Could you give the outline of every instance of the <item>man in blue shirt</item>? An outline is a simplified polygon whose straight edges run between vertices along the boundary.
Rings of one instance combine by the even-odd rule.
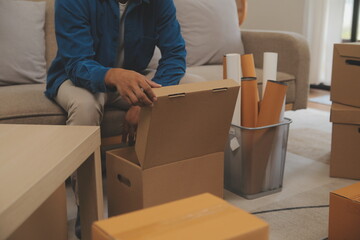
[[[141,106],[152,105],[156,98],[151,88],[178,84],[185,72],[186,65],[185,60],[186,55],[185,44],[180,32],[180,27],[176,17],[176,12],[173,0],[118,0],[75,0],[55,0],[55,24],[58,52],[48,72],[46,95],[57,102],[68,114],[67,125],[100,125],[105,105],[109,104],[128,111],[125,118],[125,126],[136,126]],[[154,78],[149,80],[141,74],[147,67],[153,55],[155,46],[159,47],[162,56]],[[124,129],[123,139],[127,137],[128,131]]]
[[[180,27],[176,17],[176,12],[173,0],[120,0],[121,5],[117,0],[56,0],[55,5],[55,25],[58,48],[57,55],[50,68],[48,74],[46,96],[52,98],[68,112],[67,125],[100,125],[105,104],[112,104],[128,111],[126,119],[135,125],[139,110],[139,106],[150,105],[157,99],[150,88],[178,84],[185,72],[186,65],[185,60],[186,55],[185,44],[180,32]],[[152,57],[156,45],[160,48],[162,57],[155,75],[152,81],[148,80],[141,74],[147,67]],[[120,13],[122,4],[126,4],[126,10]]]

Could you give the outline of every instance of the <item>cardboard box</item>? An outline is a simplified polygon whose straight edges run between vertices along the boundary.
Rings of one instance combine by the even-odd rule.
[[[210,192],[221,197],[223,192],[223,154],[239,89],[239,85],[232,80],[215,81],[165,87],[154,90],[158,100],[153,107],[142,108],[137,133],[137,140],[134,148],[115,150],[107,153],[107,162],[109,215],[111,216],[151,206],[205,192]]]
[[[113,216],[183,198],[207,192],[211,193],[220,197],[223,197],[223,173],[224,169],[223,164],[224,154],[221,152],[188,159],[143,170],[137,163],[137,158],[133,148],[126,148],[113,151],[107,155],[108,173],[108,196],[109,216]]]
[[[100,221],[94,223],[92,227],[92,240],[108,240],[125,239],[129,240],[140,239],[167,240],[172,239],[185,239],[192,240],[205,239],[210,240],[214,239],[218,240],[222,239],[243,240],[265,240],[269,238],[269,227],[267,223],[253,215],[231,205],[225,201],[210,194],[203,194],[197,196],[130,213]]]
[[[349,43],[345,44],[334,44],[333,63],[332,75],[331,90],[331,100],[334,102],[357,107],[360,107],[360,98],[359,94],[360,90],[360,44],[358,43],[353,44]]]
[[[329,225],[329,240],[345,239],[350,240],[356,240],[360,239],[360,183],[357,183],[350,186],[334,191],[330,193]]]
[[[63,184],[30,216],[7,240],[21,240],[25,239],[32,240],[48,239],[55,240],[68,240],[67,223],[66,194],[65,184]]]
[[[338,177],[354,179],[360,179],[360,112],[360,108],[351,107],[339,104],[332,104],[330,121],[333,122],[331,151],[330,168],[330,177]]]

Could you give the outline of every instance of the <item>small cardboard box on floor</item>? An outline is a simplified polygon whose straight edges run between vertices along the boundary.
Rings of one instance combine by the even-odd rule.
[[[345,239],[350,240],[360,240],[360,182],[344,188],[334,191],[330,193],[329,223],[329,240]]]
[[[110,240],[125,239],[129,240],[142,239],[165,240],[184,239],[189,240],[194,239],[219,240],[223,239],[242,240],[267,240],[269,236],[269,227],[267,223],[253,215],[233,206],[221,199],[210,194],[203,194],[196,196],[137,211],[108,219],[96,222],[92,225],[92,240]]]
[[[331,100],[334,102],[357,107],[360,107],[360,99],[359,95],[360,91],[360,43],[347,43],[345,44],[334,44],[333,61],[332,79],[331,86]]]
[[[153,89],[158,99],[154,106],[142,108],[137,133],[137,139],[135,147],[114,150],[107,153],[107,181],[109,216],[113,216],[206,192],[222,197],[223,193],[224,150],[239,89],[239,85],[233,79],[180,85]]]
[[[333,122],[331,151],[330,168],[330,177],[338,177],[354,179],[360,179],[360,108],[352,107],[334,103],[331,108],[331,114],[330,121]]]

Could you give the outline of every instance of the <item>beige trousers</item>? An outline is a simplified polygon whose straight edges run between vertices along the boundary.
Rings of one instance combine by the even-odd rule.
[[[56,95],[55,100],[67,113],[67,125],[78,125],[99,126],[103,118],[105,105],[110,105],[116,107],[120,109],[125,110],[129,109],[130,105],[120,98],[122,97],[116,92],[102,93],[96,93],[94,94],[83,88],[75,86],[70,80],[67,80],[59,87],[57,97]],[[72,174],[71,179],[72,187],[75,194],[75,198],[77,206],[79,206],[78,191],[77,176],[76,172]]]
[[[70,80],[67,80],[59,87],[57,96],[55,97],[55,101],[68,113],[66,125],[80,125],[99,126],[103,118],[104,110],[105,105],[109,105],[123,110],[128,110],[130,106],[126,101],[122,100],[121,96],[117,92],[99,93],[91,93],[86,89],[79,87],[75,86]]]

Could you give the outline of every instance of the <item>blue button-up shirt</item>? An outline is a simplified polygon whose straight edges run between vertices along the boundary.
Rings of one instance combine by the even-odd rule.
[[[58,46],[58,52],[48,71],[46,96],[53,98],[57,93],[58,88],[66,79],[70,79],[75,85],[85,88],[94,93],[99,92],[106,92],[108,89],[104,81],[104,77],[109,69],[115,67],[117,50],[119,46],[119,23],[120,19],[119,6],[117,0],[55,0],[55,20],[56,38]],[[180,27],[176,17],[176,12],[173,0],[131,0],[125,15],[124,52],[124,69],[133,70],[141,73],[148,65],[153,55],[155,45],[160,48],[162,55],[158,68],[153,81],[165,86],[178,84],[186,69],[185,59],[186,55],[185,44],[180,32]]]

